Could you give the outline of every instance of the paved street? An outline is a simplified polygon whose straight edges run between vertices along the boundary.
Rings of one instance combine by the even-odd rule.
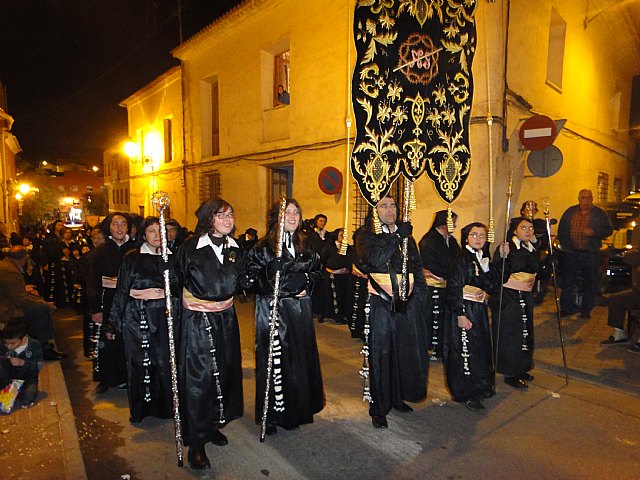
[[[638,393],[640,356],[626,351],[622,346],[603,348],[594,339],[608,332],[601,308],[590,322],[570,318],[565,328],[571,378],[568,387],[563,380],[556,320],[548,303],[538,310],[535,380],[527,392],[513,390],[498,379],[496,396],[486,402],[487,412],[478,414],[450,401],[444,386],[442,365],[432,364],[427,402],[414,404],[415,412],[407,414],[391,413],[388,431],[373,430],[361,395],[359,342],[350,338],[347,327],[326,323],[316,325],[328,404],[313,424],[289,432],[281,430],[261,445],[258,427],[253,423],[254,395],[252,304],[237,303],[241,324],[245,386],[245,416],[224,429],[231,443],[225,447],[206,446],[213,466],[211,471],[197,472],[176,466],[172,422],[148,419],[135,426],[129,424],[126,391],[113,390],[96,399],[90,364],[80,353],[80,320],[71,310],[59,312],[57,326],[69,340],[62,342],[66,350],[78,352],[62,363],[88,479],[119,479],[128,474],[131,479],[215,478],[220,479],[374,479],[487,479],[491,478],[618,479],[637,478],[640,437],[640,400]],[[64,474],[50,462],[29,470],[30,478],[82,478]],[[8,449],[23,462],[26,454],[7,444],[9,435],[2,435],[3,465],[7,465]],[[54,449],[57,441],[46,438]],[[83,475],[79,468],[71,475]],[[7,478],[27,478],[21,474]],[[15,414],[0,421],[13,419]]]

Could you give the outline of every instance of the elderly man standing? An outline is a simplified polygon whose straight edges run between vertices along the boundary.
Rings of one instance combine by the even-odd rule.
[[[51,313],[55,308],[54,304],[45,301],[37,292],[33,285],[26,285],[23,276],[23,271],[27,258],[28,250],[23,246],[13,246],[8,251],[5,258],[0,261],[0,322],[9,322],[17,320],[23,320],[27,327],[27,333],[42,345],[45,360],[59,360],[67,356],[58,350],[55,345]]]
[[[568,208],[561,217],[558,230],[558,238],[562,247],[566,253],[563,265],[563,274],[562,291],[560,301],[561,315],[565,316],[577,313],[577,309],[573,301],[573,293],[578,278],[581,273],[584,283],[584,292],[582,304],[579,309],[581,318],[588,319],[595,304],[598,284],[598,273],[602,240],[612,234],[613,228],[608,215],[601,209],[593,205],[593,195],[591,190],[584,189],[579,192],[578,198],[579,204]]]

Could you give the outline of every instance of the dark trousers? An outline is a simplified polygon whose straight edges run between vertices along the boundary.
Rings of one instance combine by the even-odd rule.
[[[49,306],[43,303],[36,303],[25,306],[23,310],[23,319],[26,325],[29,336],[37,340],[44,347],[49,344],[50,341],[54,339],[54,333],[50,310]]]
[[[633,289],[629,289],[618,293],[607,296],[608,314],[608,326],[624,330],[625,318],[628,312],[633,310],[640,309],[640,291]]]
[[[590,313],[594,307],[598,288],[600,255],[600,252],[578,251],[572,251],[567,253],[562,266],[562,273],[563,277],[560,304],[561,310],[571,313],[576,312],[576,306],[574,303],[574,293],[577,281],[580,275],[584,283],[584,293],[582,303],[579,309],[584,313]]]

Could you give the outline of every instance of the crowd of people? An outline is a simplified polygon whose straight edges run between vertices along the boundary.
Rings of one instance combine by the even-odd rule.
[[[451,397],[473,411],[484,410],[483,400],[495,395],[495,373],[501,374],[508,386],[524,390],[533,379],[534,322],[534,286],[540,267],[541,238],[536,236],[536,221],[530,205],[509,222],[507,237],[490,255],[487,225],[475,221],[462,228],[459,243],[454,237],[457,215],[449,210],[435,212],[433,225],[419,242],[414,241],[412,223],[399,221],[399,208],[392,197],[384,197],[369,213],[364,224],[353,234],[353,245],[346,245],[342,229],[327,231],[327,216],[320,214],[305,222],[301,205],[293,198],[271,208],[267,232],[260,240],[252,227],[236,238],[234,207],[220,198],[204,202],[196,212],[197,227],[190,235],[174,220],[167,220],[167,261],[163,258],[160,218],[136,219],[126,213],[111,213],[98,228],[74,236],[57,221],[47,237],[23,240],[8,249],[0,267],[11,272],[15,296],[30,298],[19,312],[0,311],[6,318],[20,318],[26,328],[5,330],[4,345],[11,351],[31,337],[44,347],[33,358],[51,360],[65,356],[56,348],[50,317],[53,306],[78,305],[85,317],[85,355],[93,359],[97,395],[111,388],[127,388],[132,424],[148,416],[173,418],[173,398],[166,294],[171,293],[180,409],[189,464],[194,470],[211,467],[205,449],[206,442],[222,447],[228,443],[223,427],[244,415],[240,335],[234,300],[255,295],[255,358],[256,378],[255,421],[268,436],[309,423],[326,406],[315,325],[327,321],[348,326],[351,336],[363,342],[363,394],[374,429],[387,429],[389,411],[412,412],[410,404],[426,399],[430,361],[442,361]],[[570,209],[560,222],[560,230],[580,265],[587,265],[592,251],[610,231],[600,213],[585,209]],[[587,316],[594,302],[584,302],[580,311]],[[562,289],[571,289],[574,277],[569,274]],[[26,405],[35,400],[28,394]]]

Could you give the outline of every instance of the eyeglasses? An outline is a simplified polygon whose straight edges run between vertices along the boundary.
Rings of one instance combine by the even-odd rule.
[[[234,218],[234,213],[232,212],[228,213],[216,213],[215,216],[217,219],[224,220],[229,218],[232,219]]]
[[[522,230],[534,230],[534,227],[530,225],[523,225],[519,227]]]
[[[470,233],[469,236],[475,239],[477,238],[482,239],[486,239],[486,234],[482,233],[472,232],[474,233]]]

